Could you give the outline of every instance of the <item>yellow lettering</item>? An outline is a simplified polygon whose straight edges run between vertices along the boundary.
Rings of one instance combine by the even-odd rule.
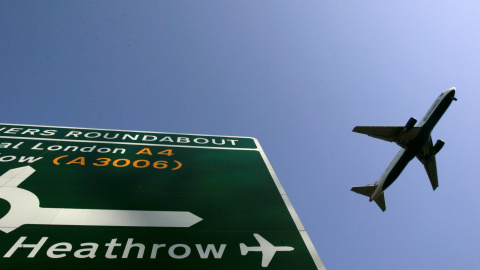
[[[85,158],[83,157],[79,157],[71,161],[66,163],[66,165],[75,164],[85,165]]]
[[[140,151],[136,153],[136,155],[143,154],[153,155],[152,154],[152,153],[150,149],[149,148],[145,148]]]
[[[111,160],[112,159],[106,158],[99,158],[97,159],[96,160],[102,163],[93,163],[94,166],[107,166]]]
[[[172,149],[168,149],[163,151],[157,153],[157,154],[171,156],[173,155],[173,153]]]
[[[153,165],[154,168],[159,169],[163,169],[167,168],[168,164],[167,165],[167,161],[156,161]]]
[[[126,159],[119,159],[115,160],[112,164],[114,165],[112,166],[119,167],[125,167],[129,165],[130,164],[130,160]],[[120,161],[124,161],[125,163],[123,164],[119,164]]]
[[[135,162],[134,160],[133,166],[137,168],[144,168],[149,166],[150,165],[150,161],[146,160],[136,160]],[[139,165],[139,162],[143,162],[146,164],[142,165]]]
[[[65,156],[61,156],[54,159],[53,162],[55,165],[60,165],[60,163],[58,163],[58,160],[64,157],[68,157],[68,155],[63,155]]]
[[[179,165],[171,170],[177,170],[181,168],[182,167],[182,163],[176,160],[173,161]]]

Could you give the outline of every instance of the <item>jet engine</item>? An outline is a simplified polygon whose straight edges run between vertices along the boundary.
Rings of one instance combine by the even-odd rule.
[[[415,118],[411,117],[406,124],[403,130],[402,129],[402,133],[406,133],[412,129],[416,123],[418,121]]]
[[[433,155],[435,155],[441,150],[445,143],[445,142],[441,140],[437,140],[437,141],[433,147],[432,152]]]

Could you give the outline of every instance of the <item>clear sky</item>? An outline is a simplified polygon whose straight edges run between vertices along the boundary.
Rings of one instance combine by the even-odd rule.
[[[0,122],[6,123],[256,137],[260,142],[327,269],[480,269],[479,169],[478,162],[480,75],[480,5],[478,1],[367,1],[29,1],[0,1]],[[457,87],[458,102],[453,103],[432,133],[433,140],[442,139],[447,143],[437,157],[439,188],[433,193],[423,166],[414,159],[398,179],[385,193],[387,209],[385,214],[365,197],[349,191],[352,186],[366,185],[378,179],[400,148],[396,145],[351,132],[355,125],[404,125],[412,116],[420,120],[439,94],[453,86]]]

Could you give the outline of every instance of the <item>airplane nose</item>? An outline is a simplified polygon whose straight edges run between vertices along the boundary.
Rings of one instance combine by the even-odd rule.
[[[457,98],[455,96],[456,88],[454,87],[450,89],[450,93],[449,94],[452,100],[457,101]]]

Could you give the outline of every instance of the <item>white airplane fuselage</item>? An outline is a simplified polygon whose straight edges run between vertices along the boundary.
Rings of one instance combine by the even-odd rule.
[[[376,183],[376,188],[370,198],[370,202],[379,197],[398,177],[411,160],[419,153],[420,153],[429,140],[431,133],[433,129],[455,98],[455,89],[453,88],[444,92],[439,96],[418,125],[419,130],[414,139],[409,141],[408,145],[404,148],[401,149]]]

